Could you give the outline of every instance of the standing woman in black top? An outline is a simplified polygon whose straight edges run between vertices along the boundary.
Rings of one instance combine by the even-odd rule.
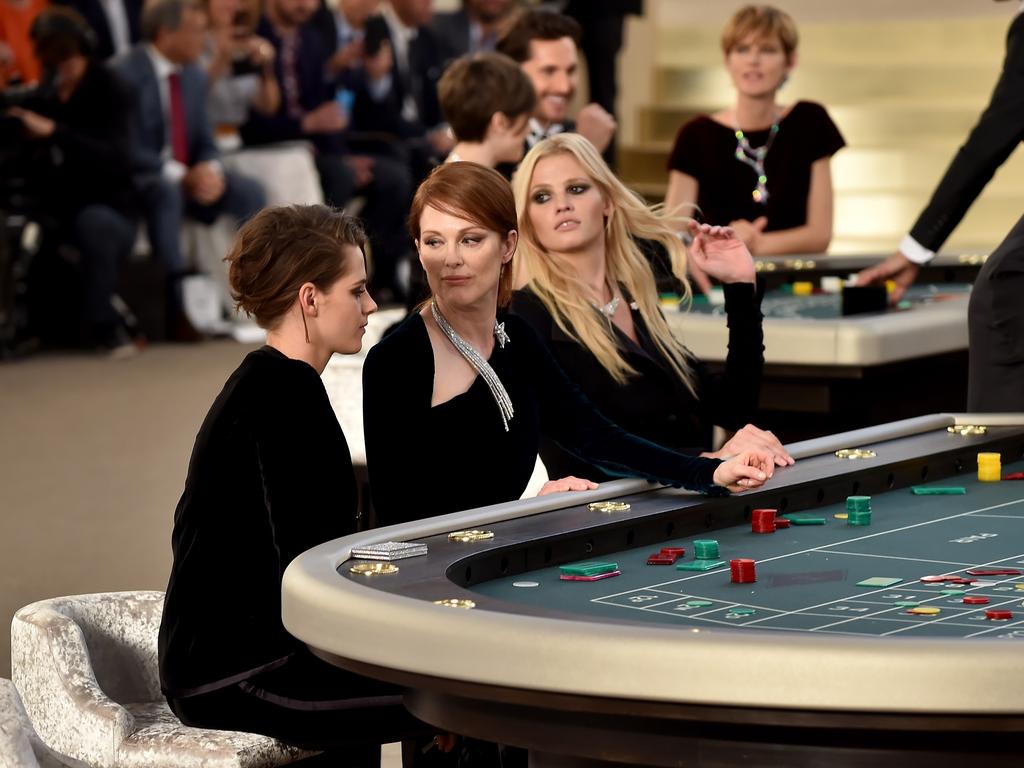
[[[525,322],[504,312],[512,291],[512,261],[517,244],[515,205],[510,187],[499,173],[472,162],[442,165],[418,188],[410,215],[410,226],[432,295],[430,302],[369,351],[363,370],[364,424],[371,491],[378,519],[388,524],[518,499],[529,482],[542,434],[613,475],[646,477],[654,481],[704,491],[743,490],[761,485],[774,471],[769,453],[747,451],[727,462],[682,455],[632,435],[606,419],[580,394]],[[594,488],[593,483],[573,477],[548,483],[543,492]]]
[[[593,146],[579,135],[563,134],[541,141],[527,155],[514,178],[520,234],[517,264],[517,289],[511,310],[532,326],[569,377],[604,415],[630,432],[680,452],[720,458],[751,449],[769,452],[780,467],[793,462],[775,436],[748,423],[756,413],[763,365],[762,321],[751,254],[730,229],[689,223],[694,236],[690,257],[704,271],[723,283],[730,340],[724,375],[712,375],[673,335],[659,307],[653,273],[634,236],[659,245],[667,252],[687,295],[684,249],[675,232],[677,221],[658,208],[649,207],[614,175]],[[610,475],[546,439],[541,444],[541,457],[551,476],[573,474],[604,481]],[[720,451],[708,453],[715,424],[736,432]]]
[[[755,256],[825,252],[832,237],[833,199],[830,159],[846,142],[822,105],[805,100],[787,106],[779,103],[778,94],[797,62],[798,33],[793,19],[785,12],[767,5],[750,5],[737,11],[724,29],[721,43],[726,66],[737,93],[733,108],[695,118],[681,127],[668,162],[669,179],[665,205],[671,210],[696,203],[704,222],[731,225]],[[706,281],[697,270],[692,273],[704,288]]]
[[[324,206],[266,208],[241,229],[229,256],[230,280],[237,304],[268,330],[267,345],[249,354],[229,379],[211,408],[197,436],[182,497],[175,512],[172,567],[159,637],[160,684],[174,713],[187,725],[267,734],[293,745],[316,749],[340,748],[336,765],[379,765],[379,744],[401,739],[422,727],[402,708],[399,689],[340,670],[318,659],[284,629],[281,619],[281,578],[290,560],[307,549],[356,530],[356,487],[348,446],[319,375],[332,355],[359,352],[367,320],[377,307],[366,291],[363,231],[354,219]]]

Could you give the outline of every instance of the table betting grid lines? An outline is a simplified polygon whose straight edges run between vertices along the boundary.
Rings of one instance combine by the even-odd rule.
[[[952,630],[949,634],[961,637],[992,636],[1008,639],[1024,639],[1024,612],[1018,620],[993,621],[985,617],[985,610],[1020,608],[1024,599],[1024,576],[996,579],[981,579],[970,585],[963,585],[964,596],[940,594],[943,587],[908,579],[890,587],[854,592],[847,596],[792,610],[781,610],[752,602],[728,601],[694,592],[684,594],[669,588],[686,583],[700,584],[699,579],[721,578],[729,572],[727,567],[594,598],[590,602],[678,617],[702,623],[773,630],[883,636],[896,635],[926,628],[927,635],[934,636],[936,625],[945,625]],[[810,554],[920,563],[921,575],[955,573],[977,568],[1006,567],[1024,569],[1024,552],[981,562],[969,562],[843,551],[843,547],[870,539],[891,536],[915,529],[967,518],[1013,520],[1024,526],[1024,516],[991,514],[995,511],[1016,508],[1024,513],[1024,498],[817,546],[757,560],[758,565]],[[906,614],[896,601],[915,601],[921,606],[941,607],[942,614],[935,616],[914,616]],[[965,595],[988,597],[990,602],[979,606],[962,604]],[[755,614],[735,613],[735,609],[753,609]],[[790,622],[789,626],[767,623],[780,620]],[[691,606],[691,602],[712,604]]]

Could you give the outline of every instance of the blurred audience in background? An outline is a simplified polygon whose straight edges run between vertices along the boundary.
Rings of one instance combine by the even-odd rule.
[[[235,226],[265,204],[326,203],[359,215],[368,226],[370,287],[379,302],[415,302],[423,285],[404,226],[415,184],[445,160],[472,160],[510,172],[528,147],[546,135],[574,129],[605,151],[617,129],[610,109],[589,103],[572,119],[568,113],[579,82],[579,44],[586,46],[597,19],[579,3],[566,8],[583,22],[521,0],[466,0],[435,15],[433,0],[47,0],[0,0],[0,86],[2,94],[0,211],[17,210],[24,220],[43,222],[44,249],[59,246],[81,272],[85,309],[78,338],[101,349],[127,351],[142,325],[151,337],[196,341],[188,297],[196,269],[219,284],[222,318],[232,314],[220,255]],[[61,36],[72,40],[43,60],[30,35],[34,19],[54,2]]]
[[[435,14],[431,26],[440,47],[443,59],[447,62],[469,53],[489,52],[495,50],[498,40],[513,20],[514,13],[518,5],[517,0],[462,0],[462,7],[458,10]]]
[[[180,243],[181,224],[186,217],[210,225],[225,213],[242,222],[262,207],[265,197],[258,181],[223,168],[207,111],[208,78],[198,62],[206,39],[206,14],[193,0],[148,0],[141,19],[144,42],[111,63],[134,93],[132,162],[135,191],[145,217],[151,248],[167,270],[167,302],[171,337],[181,340],[193,340],[197,336],[182,308],[181,281],[187,270]]]
[[[41,92],[23,106],[10,107],[8,115],[21,121],[26,150],[35,161],[32,183],[40,192],[41,214],[53,224],[48,234],[78,250],[83,281],[82,342],[119,355],[135,351],[135,345],[113,303],[120,269],[130,254],[135,238],[136,228],[131,190],[131,96],[116,76],[96,58],[97,38],[80,15],[69,8],[53,7],[42,12],[33,23],[30,34],[35,55],[45,72],[55,75],[56,90]]]
[[[126,53],[132,46],[139,42],[141,35],[141,19],[143,0],[54,0],[55,4],[66,5],[80,13],[96,36],[97,43],[95,54],[101,61]]]
[[[49,0],[0,0],[0,89],[10,84],[32,84],[39,80],[41,72],[40,62],[35,55],[30,35],[30,31],[33,21],[49,4]]]

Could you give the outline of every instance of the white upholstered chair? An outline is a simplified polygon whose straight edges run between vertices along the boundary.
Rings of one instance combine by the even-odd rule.
[[[107,593],[62,597],[37,602],[18,610],[12,623],[12,678],[32,724],[44,744],[58,754],[97,768],[264,768],[285,764],[310,755],[266,736],[185,727],[170,710],[160,691],[157,660],[157,640],[164,595],[159,591]]]
[[[0,768],[68,768],[68,766],[85,768],[75,761],[59,759],[55,753],[43,744],[34,730],[21,702],[20,697],[12,681],[0,678]]]

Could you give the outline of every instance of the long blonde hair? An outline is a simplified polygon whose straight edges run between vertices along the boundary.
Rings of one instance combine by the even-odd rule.
[[[605,225],[605,251],[607,279],[613,284],[621,285],[635,302],[654,343],[689,389],[694,392],[692,366],[685,349],[673,335],[660,309],[653,270],[633,237],[659,242],[670,256],[673,272],[684,288],[684,302],[693,296],[685,275],[686,253],[676,234],[683,220],[668,212],[661,205],[649,206],[616,177],[590,142],[577,134],[563,133],[539,142],[526,154],[513,179],[520,234],[515,280],[517,287],[529,286],[544,305],[560,329],[590,351],[619,385],[638,373],[624,358],[617,345],[611,321],[596,311],[588,298],[588,289],[583,279],[563,261],[552,257],[541,245],[528,215],[530,186],[535,167],[542,158],[561,153],[570,154],[577,160],[612,208]]]

